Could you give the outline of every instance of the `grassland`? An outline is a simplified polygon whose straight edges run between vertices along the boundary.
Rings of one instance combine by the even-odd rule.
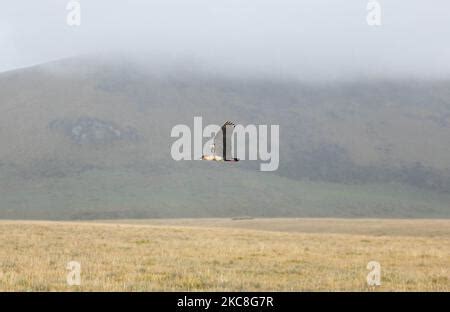
[[[27,179],[19,177],[14,172],[7,174],[0,169],[0,219],[69,220],[176,218],[223,218],[244,215],[269,218],[276,217],[286,217],[321,218],[326,217],[349,218],[450,218],[450,193],[435,192],[395,183],[351,184],[296,180],[272,174],[223,166],[201,162],[175,163],[175,168],[151,174],[130,169],[92,170],[69,176]]]
[[[161,291],[185,290],[190,291],[218,290],[231,291],[247,290],[304,291],[310,290],[317,291],[355,290],[370,291],[450,291],[450,220],[366,220],[334,219],[264,219],[242,220],[218,219],[168,219],[162,220],[133,220],[82,222],[0,221],[0,291]],[[367,264],[371,259],[381,263],[381,286],[374,288],[367,287],[366,278],[368,273]],[[67,272],[66,265],[71,260],[81,262],[81,286],[68,286],[66,280]]]

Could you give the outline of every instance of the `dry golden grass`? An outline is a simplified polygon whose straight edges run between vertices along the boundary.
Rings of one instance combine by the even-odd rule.
[[[374,290],[366,285],[367,263],[372,260],[380,262],[382,271],[382,285],[375,290],[394,291],[450,291],[450,220],[344,220],[322,219],[262,219],[234,221],[222,219],[200,220],[150,220],[132,221],[128,220],[98,223],[0,221],[0,290],[7,291],[92,291],[166,291],[177,290],[198,291],[209,290],[240,291],[361,290]],[[81,286],[68,286],[66,282],[66,264],[72,260],[81,262]]]

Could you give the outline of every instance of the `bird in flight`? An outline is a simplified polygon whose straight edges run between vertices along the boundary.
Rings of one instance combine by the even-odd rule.
[[[240,160],[232,156],[232,135],[234,130],[235,124],[229,121],[226,121],[214,138],[214,141],[210,148],[211,154],[202,156],[202,160],[213,161],[219,161],[236,162]]]

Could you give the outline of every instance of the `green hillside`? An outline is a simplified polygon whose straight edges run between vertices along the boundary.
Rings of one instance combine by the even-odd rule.
[[[75,58],[0,74],[0,218],[69,219],[146,217],[300,216],[385,217],[450,217],[450,81],[369,80],[317,83],[278,79],[227,76],[187,67],[147,65],[122,59],[99,60],[94,58]],[[225,119],[244,124],[280,124],[280,169],[274,173],[259,172],[259,162],[243,161],[237,164],[224,164],[196,161],[175,162],[170,158],[171,128],[178,123],[192,126],[194,116],[202,116],[205,124],[221,124]]]

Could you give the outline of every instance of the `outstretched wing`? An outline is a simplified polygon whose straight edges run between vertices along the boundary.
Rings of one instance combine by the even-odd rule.
[[[221,129],[216,135],[214,139],[215,149],[215,155],[221,156],[225,160],[233,160],[232,153],[232,140],[231,140],[235,125],[235,124],[230,121],[226,121]]]

